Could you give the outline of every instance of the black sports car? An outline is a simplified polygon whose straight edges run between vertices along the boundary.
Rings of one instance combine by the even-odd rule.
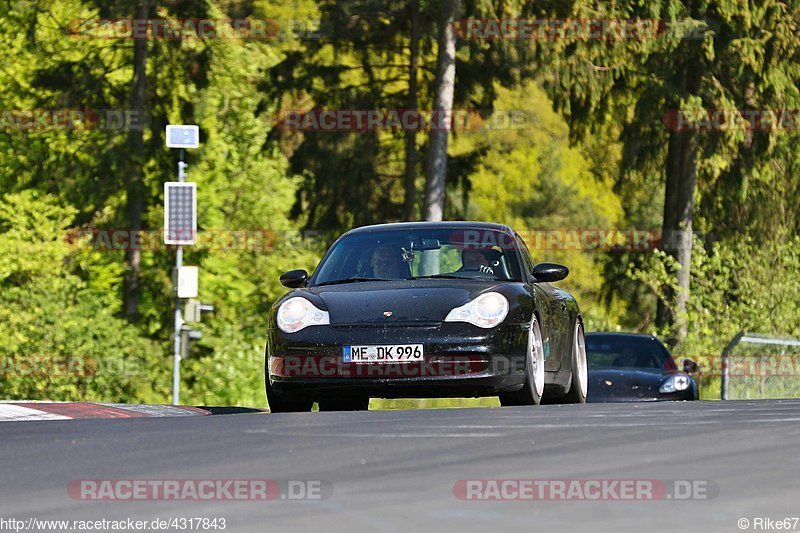
[[[588,355],[589,381],[592,391],[591,402],[657,401],[662,400],[698,400],[698,388],[696,383],[688,373],[697,365],[688,359],[684,360],[684,371],[680,371],[669,351],[660,340],[651,335],[620,333],[591,333],[586,335],[586,350]]]
[[[546,401],[583,403],[587,395],[587,370],[583,327],[579,308],[573,296],[549,284],[566,278],[569,269],[549,262],[535,265],[524,242],[512,229],[498,224],[467,222],[420,222],[369,226],[348,231],[332,245],[311,277],[302,269],[282,274],[281,283],[292,290],[277,301],[270,310],[266,356],[266,391],[271,411],[307,411],[318,401],[321,410],[366,410],[369,398],[499,396],[503,405],[534,405]]]

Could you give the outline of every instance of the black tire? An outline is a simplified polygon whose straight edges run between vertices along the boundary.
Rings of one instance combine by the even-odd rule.
[[[369,401],[369,397],[343,397],[345,398],[327,399],[322,399],[318,402],[320,411],[364,411],[368,410]]]
[[[302,398],[289,398],[279,394],[274,391],[270,384],[268,374],[266,377],[266,394],[269,408],[271,413],[306,412],[310,412],[313,405],[313,400]]]
[[[511,393],[500,393],[499,398],[502,406],[541,405],[544,391],[544,354],[541,329],[537,318],[534,314],[529,330],[526,357],[525,382],[521,390]]]
[[[588,371],[584,329],[580,320],[577,320],[574,333],[572,347],[572,372],[571,385],[569,390],[563,398],[563,403],[586,403],[588,391]]]

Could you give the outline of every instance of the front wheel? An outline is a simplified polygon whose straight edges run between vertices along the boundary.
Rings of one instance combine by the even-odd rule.
[[[513,393],[503,393],[498,396],[502,406],[531,405],[541,405],[545,384],[544,353],[541,330],[535,314],[529,327],[526,357],[525,382],[521,390]]]
[[[588,388],[588,370],[584,331],[582,323],[578,320],[575,327],[575,334],[573,339],[572,358],[572,372],[571,385],[569,391],[564,397],[564,403],[586,403]]]
[[[301,398],[291,398],[278,394],[272,387],[269,380],[269,375],[266,375],[266,394],[269,407],[271,413],[306,412],[310,412],[314,401]]]

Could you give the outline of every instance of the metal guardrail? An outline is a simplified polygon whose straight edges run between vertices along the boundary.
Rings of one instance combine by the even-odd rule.
[[[800,339],[778,337],[769,335],[740,332],[728,343],[722,353],[721,400],[729,400],[729,389],[731,380],[730,369],[730,358],[735,347],[744,343],[763,345],[783,346],[784,349],[781,355],[785,355],[785,347],[796,347],[800,348]],[[762,378],[762,388],[761,395],[764,396],[763,385],[764,382]],[[800,374],[796,378],[800,381]]]

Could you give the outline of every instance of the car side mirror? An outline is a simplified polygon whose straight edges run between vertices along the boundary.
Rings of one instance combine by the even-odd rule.
[[[692,360],[690,359],[684,359],[683,362],[683,372],[688,373],[692,373],[697,372],[698,368],[698,364]]]
[[[556,282],[565,279],[569,273],[569,269],[565,266],[554,263],[540,263],[535,265],[532,273],[536,280],[542,282]]]
[[[308,282],[308,274],[306,270],[298,269],[286,272],[280,276],[280,283],[287,288],[298,288],[305,287]]]

